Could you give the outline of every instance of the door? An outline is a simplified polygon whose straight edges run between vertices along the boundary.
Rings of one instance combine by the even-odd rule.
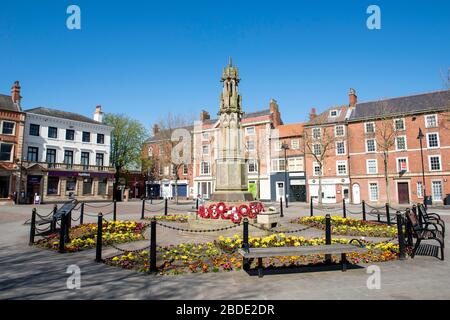
[[[336,186],[334,185],[322,185],[322,190],[323,198],[322,202],[325,203],[336,203]]]
[[[409,204],[409,187],[408,182],[399,182],[397,183],[398,191],[398,200],[399,204]]]
[[[279,201],[281,199],[279,198],[284,198],[284,182],[276,182],[276,197],[275,201]]]
[[[359,204],[361,203],[360,194],[360,188],[359,184],[353,184],[352,189],[352,194],[353,204]]]
[[[10,189],[10,177],[8,176],[0,176],[0,198],[8,198]]]
[[[257,186],[255,181],[249,181],[248,184],[248,190],[251,194],[252,193],[254,199],[257,199]]]
[[[306,202],[306,186],[304,185],[291,185],[290,188],[291,189],[290,192],[292,196],[292,200],[290,201]]]

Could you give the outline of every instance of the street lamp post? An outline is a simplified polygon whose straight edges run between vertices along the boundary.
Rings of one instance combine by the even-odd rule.
[[[287,143],[283,143],[281,147],[284,151],[284,157],[285,175],[284,179],[285,189],[285,207],[288,208],[288,189],[287,185],[288,181],[287,176],[287,151],[289,148],[289,147]]]
[[[423,146],[422,141],[424,137],[424,135],[421,129],[422,128],[419,128],[419,132],[417,138],[419,140],[420,144],[421,157],[422,167],[422,180],[423,198],[424,199],[423,203],[426,209],[427,205],[426,196],[425,177],[424,163],[423,152]]]

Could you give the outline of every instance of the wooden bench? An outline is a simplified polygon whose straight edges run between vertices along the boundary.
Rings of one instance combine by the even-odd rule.
[[[364,253],[368,251],[368,249],[364,247],[360,247],[350,244],[333,244],[329,245],[308,246],[288,247],[281,247],[259,248],[251,248],[247,250],[245,249],[238,249],[243,258],[243,265],[246,266],[247,262],[257,258],[258,260],[258,276],[263,277],[262,258],[284,256],[300,256],[320,254],[327,255],[326,260],[329,260],[330,255],[336,254],[340,254],[341,256],[342,271],[346,271],[347,267],[347,261],[346,254],[351,253]]]

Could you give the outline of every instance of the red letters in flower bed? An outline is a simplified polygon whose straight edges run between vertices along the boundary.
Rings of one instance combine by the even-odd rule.
[[[255,219],[259,213],[265,211],[264,206],[261,202],[251,202],[248,206],[247,204],[243,204],[239,206],[226,206],[226,204],[222,202],[217,203],[209,205],[209,207],[205,207],[204,205],[200,205],[197,213],[201,218],[208,219],[219,219],[230,220],[234,223],[240,223],[244,217],[248,217],[252,219]]]

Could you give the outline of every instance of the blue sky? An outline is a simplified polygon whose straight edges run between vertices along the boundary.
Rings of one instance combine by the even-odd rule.
[[[418,93],[443,89],[442,75],[450,66],[450,1],[367,1],[363,0],[333,1],[233,1],[206,0],[176,1],[87,1],[81,0],[1,1],[0,8],[0,93],[9,94],[14,79],[21,82],[24,107],[46,106],[91,115],[96,105],[101,104],[106,112],[125,113],[143,122],[148,128],[168,112],[185,114],[197,117],[202,108],[215,115],[218,109],[221,71],[231,55],[240,71],[244,110],[248,112],[267,108],[270,98],[278,100],[285,123],[305,121],[312,106],[321,111],[330,106],[347,103],[349,87],[355,88],[360,101]],[[373,31],[366,28],[366,9],[372,3],[381,7],[382,29]],[[66,9],[72,3],[81,7],[82,29],[70,31],[66,27]]]

